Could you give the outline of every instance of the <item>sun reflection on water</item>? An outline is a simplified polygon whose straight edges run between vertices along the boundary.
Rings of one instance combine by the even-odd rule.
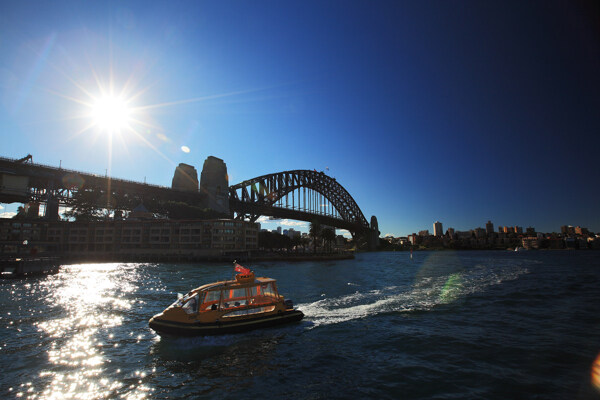
[[[126,398],[145,398],[150,390],[137,380],[135,384],[125,383],[106,370],[111,361],[105,353],[104,347],[116,347],[112,344],[102,343],[102,336],[111,341],[114,336],[111,331],[123,324],[123,313],[132,308],[135,301],[125,295],[136,290],[135,280],[127,277],[136,274],[131,266],[120,264],[83,264],[66,267],[61,273],[63,277],[46,298],[52,308],[58,308],[57,318],[49,318],[37,324],[40,329],[53,339],[47,354],[52,367],[39,375],[47,378],[49,383],[39,394],[39,398],[50,399],[76,398],[81,399],[96,399],[119,395]],[[21,389],[17,394],[25,395],[29,398],[38,398],[32,393],[25,393]]]

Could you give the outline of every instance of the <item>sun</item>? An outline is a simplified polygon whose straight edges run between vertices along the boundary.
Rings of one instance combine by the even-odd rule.
[[[91,117],[94,125],[104,131],[113,132],[129,128],[131,120],[131,109],[127,103],[122,97],[109,95],[104,95],[104,96],[97,98],[92,105],[91,110]]]

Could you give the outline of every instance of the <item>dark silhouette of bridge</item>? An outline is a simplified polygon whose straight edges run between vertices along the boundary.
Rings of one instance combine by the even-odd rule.
[[[261,216],[268,216],[313,222],[348,230],[352,232],[368,231],[372,228],[357,204],[348,191],[333,178],[324,173],[311,170],[294,170],[260,176],[229,187],[230,210],[235,211],[238,219],[243,219],[255,221]]]
[[[372,217],[369,223],[350,193],[333,178],[324,173],[311,170],[295,170],[264,175],[229,186],[229,211],[232,218],[256,221],[261,216],[283,219],[290,219],[317,223],[350,231],[353,235],[372,239],[379,236],[376,218]],[[131,181],[33,163],[32,156],[18,160],[0,157],[0,202],[42,203],[46,205],[46,219],[58,219],[58,205],[72,206],[77,192],[83,190],[95,190],[104,194],[103,199],[126,196],[132,199],[148,202],[175,201],[194,205],[203,204],[203,193],[196,191],[177,190],[167,187]],[[98,208],[107,207],[107,203],[98,202]]]

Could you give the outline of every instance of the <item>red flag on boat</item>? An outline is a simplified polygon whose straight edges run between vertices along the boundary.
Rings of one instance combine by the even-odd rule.
[[[250,274],[251,272],[252,271],[236,263],[234,269],[234,271],[240,273],[244,275]]]

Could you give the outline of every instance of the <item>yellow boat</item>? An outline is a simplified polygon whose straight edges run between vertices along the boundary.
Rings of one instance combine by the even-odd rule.
[[[240,273],[236,275],[235,279],[208,284],[198,287],[179,299],[160,314],[153,316],[148,325],[160,335],[191,336],[226,334],[243,332],[259,328],[263,328],[301,320],[305,316],[302,312],[293,308],[293,303],[278,294],[276,280],[264,277],[256,277],[252,271],[236,264],[235,271]]]

